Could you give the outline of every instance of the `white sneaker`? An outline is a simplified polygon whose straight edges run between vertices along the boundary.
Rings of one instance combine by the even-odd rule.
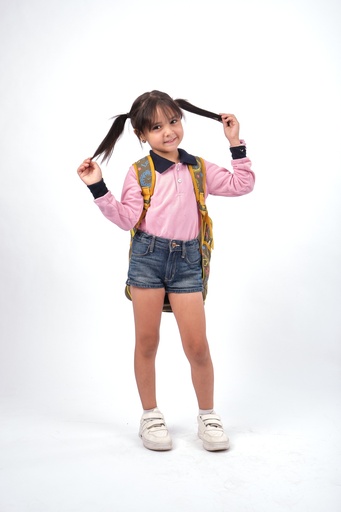
[[[220,417],[217,414],[213,413],[212,414],[200,415],[198,417],[198,435],[200,439],[202,439],[204,448],[209,451],[227,450],[229,447],[229,440],[227,436],[224,431],[222,422]]]
[[[156,408],[151,412],[143,413],[140,424],[139,435],[141,438],[145,447],[151,450],[163,451],[164,450],[170,450],[172,447],[172,441],[167,428],[164,418],[163,414]]]

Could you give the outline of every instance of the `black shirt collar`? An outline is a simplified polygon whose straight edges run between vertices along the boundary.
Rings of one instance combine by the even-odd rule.
[[[150,151],[150,155],[152,158],[155,168],[156,172],[163,173],[168,169],[176,163],[158,155],[151,150]],[[188,165],[196,165],[197,162],[195,156],[188,154],[185,150],[178,148],[180,163]]]

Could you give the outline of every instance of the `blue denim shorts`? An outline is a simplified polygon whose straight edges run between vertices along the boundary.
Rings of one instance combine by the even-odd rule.
[[[167,293],[184,293],[203,292],[201,256],[198,238],[188,241],[182,241],[163,238],[150,235],[138,230],[133,238],[128,273],[127,285],[142,288],[164,288]]]

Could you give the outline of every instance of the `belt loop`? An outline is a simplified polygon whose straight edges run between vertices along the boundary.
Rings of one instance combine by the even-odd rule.
[[[185,258],[186,254],[186,242],[184,241],[182,241],[182,250],[181,257],[184,258]]]
[[[151,244],[149,250],[150,254],[151,253],[154,251],[155,241],[156,237],[154,235],[152,238]]]

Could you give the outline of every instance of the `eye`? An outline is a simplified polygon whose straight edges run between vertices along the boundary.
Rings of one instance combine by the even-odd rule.
[[[161,125],[159,124],[152,126],[152,129],[153,131],[158,130],[161,128]]]
[[[170,122],[170,124],[176,124],[178,122],[178,118],[173,118]]]

